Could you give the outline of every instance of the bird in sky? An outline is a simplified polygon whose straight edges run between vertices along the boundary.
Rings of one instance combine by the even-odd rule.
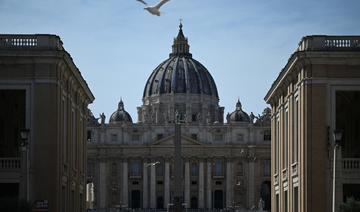
[[[157,162],[149,163],[147,164],[148,168],[150,166],[154,166],[160,163],[159,161],[155,161]]]
[[[145,1],[141,0],[136,0],[144,4],[144,5],[148,5],[147,4]]]
[[[148,7],[143,8],[153,15],[155,15],[159,16],[163,13],[160,11],[160,7],[170,0],[160,0],[160,1],[157,5],[151,6],[147,6],[147,3],[143,0],[136,0],[142,3]]]

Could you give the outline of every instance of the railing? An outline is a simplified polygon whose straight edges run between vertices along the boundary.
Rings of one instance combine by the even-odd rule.
[[[9,34],[0,34],[0,49],[4,49],[25,48],[37,48],[48,49],[63,50],[62,43],[62,42],[58,36],[54,35],[45,35],[39,34],[29,35],[21,34],[23,35]]]
[[[168,209],[170,210],[164,209],[141,209],[121,208],[102,208],[100,209],[87,209],[87,212],[171,212],[174,210],[172,209]],[[182,211],[185,212],[245,212],[252,211],[254,210],[250,210],[238,208],[234,208],[228,209],[230,208],[218,209],[184,209],[183,207]]]
[[[0,169],[19,169],[21,168],[20,163],[21,165],[20,161],[20,158],[0,158]]]
[[[317,35],[313,36],[307,36],[302,39],[299,44],[298,51],[308,51],[327,50],[351,50],[355,49],[360,50],[360,36],[326,36]]]
[[[347,171],[355,170],[360,171],[360,158],[343,158],[342,161],[342,166],[343,170],[349,170]]]

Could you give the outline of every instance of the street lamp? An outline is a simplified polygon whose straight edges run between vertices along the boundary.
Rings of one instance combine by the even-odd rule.
[[[336,192],[336,155],[338,147],[340,146],[343,134],[343,130],[335,129],[333,133],[334,143],[334,147],[333,168],[333,188],[332,205],[332,212],[335,212],[335,208]]]
[[[22,174],[24,185],[23,187],[25,191],[26,195],[26,200],[29,201],[29,176],[28,149],[30,130],[28,129],[20,129],[20,144],[21,150],[22,156],[21,154],[22,164]]]

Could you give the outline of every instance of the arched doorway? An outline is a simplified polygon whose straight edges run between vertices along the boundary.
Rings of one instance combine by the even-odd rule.
[[[215,190],[214,193],[214,208],[217,209],[222,209],[223,207],[223,191],[221,190]]]
[[[141,190],[132,190],[131,193],[131,208],[139,208],[141,207],[140,202],[141,204],[140,191]]]
[[[269,181],[264,181],[261,185],[260,197],[261,197],[264,202],[264,208],[262,209],[266,210],[270,210],[271,208],[271,191],[270,193],[271,186],[270,188],[271,182]]]
[[[193,209],[197,209],[198,207],[198,201],[197,197],[192,197],[190,203],[190,208]]]
[[[157,208],[160,209],[164,208],[164,203],[163,198],[164,197],[161,196],[157,197]]]

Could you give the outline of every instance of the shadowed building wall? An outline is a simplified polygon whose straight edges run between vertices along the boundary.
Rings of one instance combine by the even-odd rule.
[[[331,211],[332,200],[333,164],[333,152],[334,144],[333,133],[335,129],[343,130],[344,138],[336,162],[336,211],[339,211],[339,205],[348,197],[356,195],[360,190],[349,190],[349,184],[355,188],[359,188],[360,161],[358,151],[360,147],[359,142],[359,122],[360,64],[360,36],[306,36],[301,41],[297,50],[293,53],[268,92],[265,98],[266,102],[270,104],[272,109],[272,182],[271,187],[272,197],[272,211],[308,212],[315,211],[324,212]]]
[[[6,191],[0,188],[1,196],[10,190],[13,194],[12,201],[25,200],[31,207],[35,201],[46,202],[50,211],[85,211],[85,191],[86,141],[87,106],[94,98],[90,90],[73,61],[69,53],[64,50],[60,37],[53,35],[0,35],[0,146],[0,184],[1,188],[6,187]],[[23,148],[20,145],[20,130],[23,128],[29,129],[29,136]]]

